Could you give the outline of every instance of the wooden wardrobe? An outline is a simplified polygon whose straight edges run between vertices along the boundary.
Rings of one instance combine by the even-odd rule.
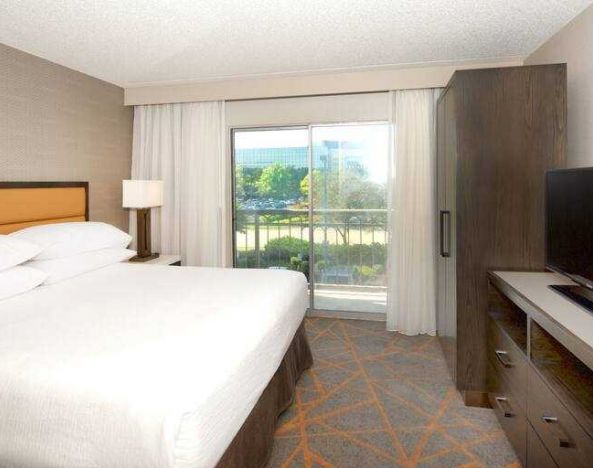
[[[486,324],[488,296],[488,271],[497,269],[510,270],[543,271],[545,262],[544,243],[544,175],[547,170],[565,166],[566,134],[566,64],[456,71],[439,99],[437,110],[437,207],[436,220],[438,228],[437,295],[437,330],[452,377],[468,405],[486,405]]]

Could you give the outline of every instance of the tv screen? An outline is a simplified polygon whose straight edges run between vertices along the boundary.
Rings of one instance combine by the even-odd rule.
[[[551,269],[571,276],[576,281],[588,287],[593,289],[593,167],[582,169],[556,170],[547,172],[546,189],[546,264]]]

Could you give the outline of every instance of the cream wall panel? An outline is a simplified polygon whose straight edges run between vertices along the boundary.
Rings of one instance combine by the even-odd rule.
[[[388,92],[378,93],[288,98],[269,99],[238,101],[231,101],[226,104],[226,119],[228,127],[236,127],[282,125],[368,121],[385,121],[389,119],[389,105]]]
[[[0,44],[0,181],[90,181],[90,220],[104,221],[127,229],[128,214],[121,208],[121,181],[130,176],[133,109],[123,106],[123,89],[20,51]]]
[[[125,105],[218,100],[231,100],[357,93],[363,93],[401,89],[410,89],[433,88],[445,86],[453,73],[457,69],[517,66],[522,64],[522,59],[516,58],[507,61],[462,63],[433,66],[418,66],[411,68],[398,68],[288,76],[272,76],[253,78],[183,83],[139,85],[125,88]]]
[[[582,167],[593,166],[593,6],[591,6],[551,38],[526,59],[525,63],[529,65],[553,63],[567,63],[568,109],[568,165],[572,167]]]

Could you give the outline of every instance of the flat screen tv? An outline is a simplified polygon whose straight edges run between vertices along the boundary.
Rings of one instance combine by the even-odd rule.
[[[579,285],[578,287],[570,286],[553,286],[554,289],[589,309],[593,309],[593,168],[583,168],[548,171],[546,178],[546,264],[548,268],[566,275]]]

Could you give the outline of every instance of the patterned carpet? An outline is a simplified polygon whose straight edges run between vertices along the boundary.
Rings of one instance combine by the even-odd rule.
[[[269,467],[437,467],[519,467],[518,462],[491,410],[465,407],[448,376],[443,358],[436,337],[410,337],[384,331],[384,323],[346,320],[312,318],[307,320],[307,331],[315,362],[314,366],[301,377],[294,404],[281,416],[276,434],[274,449]]]

